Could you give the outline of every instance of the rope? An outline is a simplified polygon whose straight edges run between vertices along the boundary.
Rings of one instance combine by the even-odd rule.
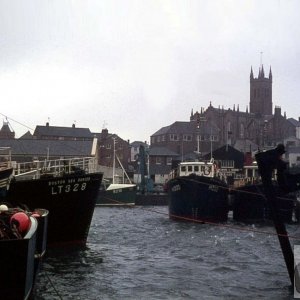
[[[175,215],[147,208],[147,209],[141,206],[137,206],[113,199],[108,197],[103,197],[106,199],[118,204],[125,206],[132,207],[159,214],[164,215],[181,220],[196,223],[206,224],[235,230],[241,231],[252,232],[260,234],[263,234],[275,236],[280,236],[287,237],[294,240],[300,240],[300,237],[291,235],[279,234],[275,232],[268,231],[249,228],[228,224],[214,222],[203,219],[194,219],[177,215]],[[258,195],[265,197],[264,195],[260,193],[253,193],[251,194]],[[222,188],[227,188],[225,187],[219,186]]]
[[[228,187],[224,186],[218,185],[218,188],[225,189],[223,190],[228,190],[228,192],[232,192],[231,191],[235,192],[248,194],[256,196],[264,196],[262,192],[260,192],[258,193],[249,191],[241,190],[237,188]],[[181,178],[182,180],[195,182],[198,183],[205,185],[217,185],[215,184],[209,183],[195,180],[193,179],[185,178]],[[279,199],[287,201],[291,201],[296,202],[294,201],[296,200],[285,197],[276,197]],[[245,187],[247,187],[246,184]],[[257,187],[258,189],[258,186]]]
[[[57,295],[59,299],[63,300],[62,296],[60,295],[58,291],[55,287],[55,286],[52,281],[50,277],[51,276],[49,276],[47,271],[42,272],[44,273],[50,283],[50,284],[54,290]]]

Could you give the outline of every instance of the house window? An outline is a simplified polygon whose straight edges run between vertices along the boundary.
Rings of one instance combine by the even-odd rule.
[[[161,157],[156,157],[156,164],[161,164]]]
[[[111,149],[111,144],[107,144],[106,147],[106,149]]]
[[[187,134],[183,135],[183,141],[192,141],[192,136],[190,135],[185,135]]]
[[[171,165],[172,163],[172,158],[171,157],[167,157],[167,165]]]
[[[160,142],[160,136],[157,137],[157,142]]]
[[[170,134],[170,141],[178,141],[178,135],[174,134]]]
[[[234,168],[234,161],[232,160],[222,160],[221,163],[221,168]]]
[[[155,137],[151,137],[151,144],[154,144],[155,142]]]
[[[161,141],[164,142],[165,140],[165,135],[162,135],[161,137]]]

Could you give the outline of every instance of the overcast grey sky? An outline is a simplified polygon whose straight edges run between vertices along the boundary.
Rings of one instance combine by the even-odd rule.
[[[70,126],[76,121],[76,127],[88,127],[93,131],[100,132],[104,126],[124,139],[137,140],[147,140],[155,131],[176,121],[188,121],[192,107],[195,111],[208,106],[210,101],[216,107],[223,104],[225,109],[239,104],[240,110],[245,111],[249,101],[249,78],[251,65],[257,77],[261,57],[267,75],[271,65],[273,74],[273,105],[281,106],[282,112],[286,111],[288,117],[299,118],[300,64],[300,1],[294,0],[177,0],[146,1],[140,0],[81,0],[68,1],[64,0],[29,0],[23,1],[0,0],[0,85],[1,113],[32,128],[46,123],[49,117],[52,126]],[[18,138],[29,129],[9,120]]]

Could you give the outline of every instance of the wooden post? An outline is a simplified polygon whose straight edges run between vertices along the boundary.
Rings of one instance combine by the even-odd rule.
[[[258,168],[261,176],[264,190],[264,193],[270,208],[273,221],[277,234],[286,265],[289,275],[292,286],[294,285],[294,255],[289,239],[284,222],[281,219],[279,214],[278,203],[279,199],[277,197],[276,192],[274,186],[272,182],[272,173],[275,169],[282,174],[284,167],[283,168],[284,163],[281,159],[282,154],[285,153],[284,146],[280,144],[274,149],[256,154],[256,159],[258,164]]]

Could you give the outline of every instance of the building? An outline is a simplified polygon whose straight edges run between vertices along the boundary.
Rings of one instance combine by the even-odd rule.
[[[15,132],[9,127],[9,123],[4,121],[3,120],[3,125],[0,131],[0,139],[14,139],[15,137]]]
[[[129,170],[130,156],[131,152],[129,140],[125,141],[116,134],[108,133],[108,129],[104,128],[101,133],[95,133],[95,135],[98,139],[99,163],[100,165],[105,166],[112,168],[114,164],[114,157],[115,159],[115,166],[119,168],[123,167],[125,171],[129,174],[132,170]],[[121,167],[119,162],[121,162]]]
[[[87,141],[76,141],[70,140],[66,141],[60,140],[48,140],[26,139],[0,139],[0,148],[10,149],[11,153],[11,160],[18,163],[23,162],[28,162],[36,160],[44,161],[47,159],[54,159],[69,158],[78,157],[76,158],[85,157],[97,157],[98,152],[97,149],[97,143],[96,139]]]
[[[77,128],[74,123],[73,125],[72,123],[72,127],[50,126],[48,121],[45,126],[41,125],[37,125],[34,131],[33,135],[35,139],[56,140],[79,140],[84,141],[93,140],[94,136],[94,134],[87,128]]]
[[[211,153],[215,150],[225,145],[231,146],[244,153],[253,152],[260,149],[266,149],[274,147],[279,143],[282,143],[286,137],[292,137],[299,138],[300,130],[300,122],[292,118],[287,118],[286,113],[282,114],[281,107],[275,106],[273,112],[273,102],[272,91],[273,75],[270,67],[268,78],[265,75],[264,68],[261,64],[257,77],[254,76],[252,66],[250,72],[250,99],[249,104],[250,110],[241,111],[239,105],[226,109],[223,107],[214,107],[211,102],[206,109],[201,107],[200,111],[191,111],[190,120],[181,122],[177,121],[170,125],[161,128],[152,135],[150,149],[154,147],[156,148],[163,147],[176,153],[180,160],[189,159],[193,159],[196,152],[202,156]]]
[[[147,142],[135,141],[130,144],[131,153],[130,156],[130,161],[133,162],[137,161],[138,159],[139,152],[140,146],[142,146],[146,149],[148,149],[149,145],[148,146]]]

